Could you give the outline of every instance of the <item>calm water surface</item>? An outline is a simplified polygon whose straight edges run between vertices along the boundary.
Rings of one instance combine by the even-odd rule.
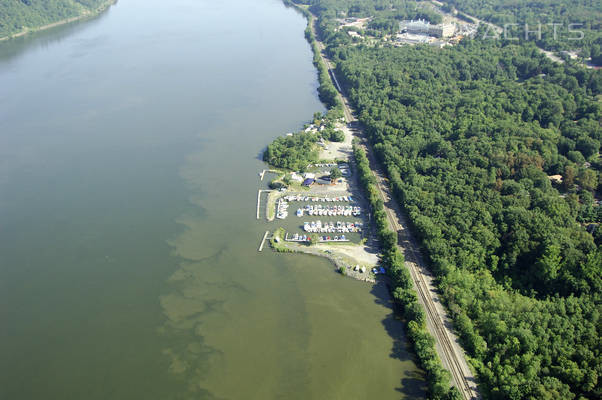
[[[311,51],[303,36],[305,20],[278,0],[122,0],[99,18],[0,44],[0,399],[392,399],[422,397],[422,380],[406,350],[400,324],[392,320],[382,288],[340,278],[324,259],[256,252],[261,235],[271,227],[255,220],[255,202],[262,147],[277,135],[299,128],[312,113],[323,109],[316,96],[316,73],[311,63]]]

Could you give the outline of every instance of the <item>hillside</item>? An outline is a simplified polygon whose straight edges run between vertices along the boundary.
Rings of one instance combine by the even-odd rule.
[[[115,1],[101,0],[0,0],[0,38],[32,30],[68,19],[95,13],[102,9]]]

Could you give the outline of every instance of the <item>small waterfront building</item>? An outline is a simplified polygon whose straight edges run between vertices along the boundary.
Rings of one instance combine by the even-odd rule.
[[[314,184],[315,180],[311,178],[308,178],[304,180],[302,185],[305,186],[309,187],[310,186],[313,184]]]

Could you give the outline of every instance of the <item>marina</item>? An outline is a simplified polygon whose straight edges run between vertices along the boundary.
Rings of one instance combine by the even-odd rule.
[[[313,190],[307,193],[292,193],[288,192],[280,193],[276,191],[271,192],[272,199],[268,199],[266,214],[268,221],[279,220],[279,224],[286,231],[286,237],[282,234],[281,240],[288,242],[296,242],[305,243],[310,242],[309,236],[322,243],[331,242],[348,242],[352,244],[359,244],[364,238],[364,224],[368,221],[362,219],[365,211],[358,200],[345,191],[318,193]],[[338,217],[331,220],[308,220],[301,225],[296,221],[303,217]],[[331,234],[329,235],[321,235],[317,239],[315,234]]]

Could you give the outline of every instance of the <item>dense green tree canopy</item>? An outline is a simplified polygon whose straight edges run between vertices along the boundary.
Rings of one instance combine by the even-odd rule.
[[[497,46],[476,42],[468,42],[455,48],[442,50],[427,47],[379,48],[340,48],[332,50],[342,75],[376,150],[387,167],[393,187],[408,214],[445,291],[448,303],[460,323],[464,341],[477,361],[478,370],[491,398],[534,398],[581,395],[595,399],[600,389],[596,379],[600,373],[599,332],[600,292],[602,288],[602,258],[599,241],[585,231],[583,223],[599,223],[601,214],[591,206],[592,193],[598,190],[600,170],[586,166],[585,159],[595,164],[601,138],[599,93],[599,73],[578,71],[554,65],[529,46]],[[555,188],[547,175],[565,175],[565,185]],[[579,308],[577,312],[564,313],[567,302]],[[571,160],[569,148],[580,156]]]
[[[317,134],[301,132],[291,136],[279,137],[269,144],[263,155],[263,160],[274,166],[297,171],[299,170],[303,171],[310,164],[318,161],[318,153],[316,145],[318,138]]]

